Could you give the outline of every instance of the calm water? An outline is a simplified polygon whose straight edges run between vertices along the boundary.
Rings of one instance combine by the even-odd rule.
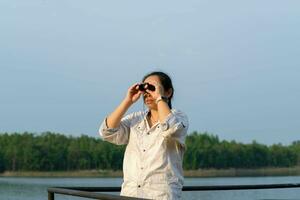
[[[110,186],[121,186],[122,178],[0,178],[0,200],[47,200],[47,188],[53,186],[89,186],[93,187]],[[294,189],[284,189],[252,190],[230,191],[219,191],[183,192],[183,200],[238,200],[242,199],[244,200],[261,199],[265,200],[278,199],[300,200],[300,188]],[[258,177],[226,178],[185,178],[185,186],[202,185],[227,185],[235,184],[239,185],[244,184],[267,184],[290,183],[300,183],[300,176],[296,176],[290,177]],[[55,200],[87,200],[86,198],[70,197],[62,195],[55,195]]]

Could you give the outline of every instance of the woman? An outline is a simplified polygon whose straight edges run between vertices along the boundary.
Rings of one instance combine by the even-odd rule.
[[[103,122],[99,130],[100,134],[104,140],[119,145],[127,144],[123,164],[124,181],[122,185],[121,195],[141,198],[158,199],[180,199],[184,179],[182,167],[183,156],[185,149],[185,139],[188,128],[188,121],[187,117],[184,113],[172,108],[171,100],[173,96],[174,90],[170,77],[166,74],[162,72],[153,72],[144,76],[142,84],[135,84],[130,87],[125,98],[120,104]],[[147,111],[134,112],[123,117],[130,106],[136,102],[143,95],[144,102],[148,109]]]

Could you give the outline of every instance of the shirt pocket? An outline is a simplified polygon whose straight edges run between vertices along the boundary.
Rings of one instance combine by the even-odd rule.
[[[132,126],[131,129],[132,132],[137,135],[140,135],[144,133],[146,129],[146,127],[143,121],[140,122]]]

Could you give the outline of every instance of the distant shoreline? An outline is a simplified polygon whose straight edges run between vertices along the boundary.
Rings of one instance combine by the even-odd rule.
[[[192,170],[188,170],[184,171],[184,176],[187,177],[236,177],[271,176],[296,176],[300,175],[300,166],[295,167],[287,168],[270,168],[248,169],[208,169]],[[7,171],[3,173],[0,173],[0,177],[122,177],[124,173],[120,170],[116,171],[110,170],[82,170],[78,171],[49,171],[45,172],[39,171],[17,171],[15,172],[11,171]]]

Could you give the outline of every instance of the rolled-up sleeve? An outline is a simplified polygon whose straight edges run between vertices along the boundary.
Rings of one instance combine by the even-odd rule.
[[[174,139],[178,142],[184,147],[185,147],[185,140],[187,133],[187,132],[189,125],[188,119],[186,115],[183,112],[179,111],[174,111],[176,112],[171,112],[167,117],[164,123],[162,123],[162,127],[163,131],[162,132],[162,136],[167,139]]]
[[[121,145],[127,144],[129,139],[130,129],[130,125],[131,115],[128,115],[121,119],[121,121],[119,127],[115,128],[109,128],[107,125],[107,118],[105,118],[101,125],[99,129],[99,133],[101,137],[102,137],[104,141],[107,141],[114,144]]]

